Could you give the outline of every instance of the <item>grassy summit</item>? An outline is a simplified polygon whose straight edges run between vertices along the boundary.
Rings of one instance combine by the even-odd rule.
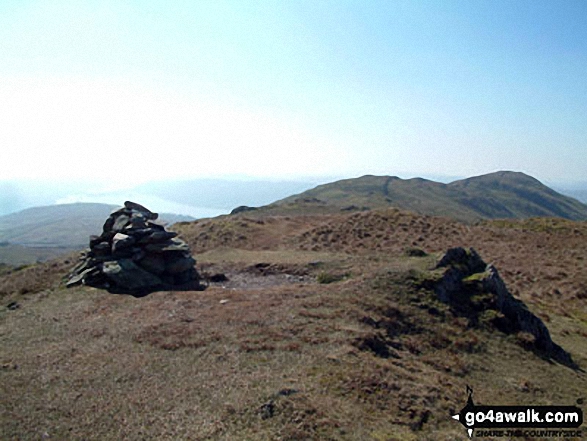
[[[542,184],[537,180],[522,173],[502,171],[445,184],[418,178],[404,180],[396,177],[367,175],[359,178],[343,180],[319,186],[297,195],[291,196],[266,207],[269,211],[279,213],[353,211],[389,207],[394,207],[422,214],[449,217],[467,222],[483,219],[512,218],[524,218],[540,216],[553,216],[576,220],[587,220],[587,206],[574,199],[562,195]]]
[[[587,369],[587,317],[585,313],[587,229],[585,223],[554,219],[489,221],[473,226],[446,219],[387,209],[364,212],[308,216],[251,216],[247,213],[178,224],[175,231],[189,244],[202,275],[215,281],[204,292],[157,292],[140,299],[86,287],[63,288],[63,279],[74,262],[71,257],[1,273],[0,285],[0,438],[5,439],[162,439],[303,439],[366,440],[469,439],[461,425],[449,417],[465,404],[467,384],[473,387],[477,404],[573,404],[586,396],[587,378],[584,372],[566,367],[532,349],[532,341],[526,333],[509,333],[497,328],[490,309],[476,321],[438,300],[433,288],[438,276],[435,266],[443,252],[454,246],[474,247],[486,261],[495,264],[512,293],[548,326],[553,340],[567,350],[581,369]],[[482,295],[470,305],[484,305]]]

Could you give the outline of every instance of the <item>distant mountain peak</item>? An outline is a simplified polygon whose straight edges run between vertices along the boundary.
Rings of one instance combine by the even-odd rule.
[[[455,181],[453,183],[457,182],[468,181],[496,181],[494,180],[503,181],[531,182],[541,182],[533,177],[529,175],[522,172],[516,171],[497,171],[486,174],[475,176]]]
[[[468,222],[482,219],[544,217],[559,217],[574,220],[587,220],[587,206],[574,199],[560,194],[543,184],[535,178],[519,171],[497,171],[491,173],[459,180],[446,184],[420,178],[402,179],[395,176],[364,175],[358,178],[345,179],[319,186],[307,191],[276,202],[265,208],[273,211],[291,213],[308,211],[313,212],[324,212],[349,211],[349,207],[374,208],[394,207],[427,215],[445,216]],[[316,199],[325,202],[320,207],[306,205],[304,201]]]

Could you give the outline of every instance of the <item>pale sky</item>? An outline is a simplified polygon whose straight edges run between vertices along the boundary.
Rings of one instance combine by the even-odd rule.
[[[95,179],[118,185],[167,178],[239,176],[287,179],[322,176],[354,177],[365,174],[473,176],[502,169],[526,172],[542,180],[586,180],[587,174],[587,7],[586,1],[496,1],[343,1],[287,0],[267,1],[41,1],[0,1],[0,178]]]

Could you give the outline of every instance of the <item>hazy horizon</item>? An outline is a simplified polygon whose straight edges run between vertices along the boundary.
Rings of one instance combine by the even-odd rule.
[[[327,177],[304,180],[287,181],[275,179],[258,179],[242,176],[226,176],[216,179],[212,178],[172,180],[156,180],[140,184],[114,185],[110,183],[88,180],[78,180],[73,183],[45,180],[22,179],[14,180],[0,180],[0,216],[16,212],[28,208],[50,205],[82,202],[120,205],[126,200],[135,200],[156,211],[188,215],[195,217],[211,217],[230,212],[234,208],[241,205],[249,205],[253,206],[264,205],[322,184],[349,177]],[[204,194],[197,194],[190,199],[201,199],[190,204],[186,202],[186,193],[191,192],[189,188],[176,188],[183,183],[195,183],[200,185],[194,191],[201,189],[203,183],[206,187]],[[164,190],[164,197],[153,193],[153,186],[160,193]],[[454,179],[450,177],[438,178],[447,182]],[[180,191],[175,191],[175,197],[169,195],[174,192],[174,187]],[[237,187],[229,187],[232,182]]]
[[[0,216],[9,214],[33,207],[81,202],[120,205],[126,200],[137,201],[155,211],[187,215],[197,218],[210,217],[228,213],[234,208],[241,205],[258,206],[265,205],[320,185],[342,179],[355,178],[360,176],[344,176],[316,178],[312,180],[270,180],[239,176],[225,177],[217,179],[210,178],[200,179],[156,180],[140,184],[112,185],[107,182],[84,180],[69,183],[49,180],[0,180]],[[549,182],[541,181],[546,185],[563,194],[587,203],[587,181],[569,181]],[[398,177],[405,179],[418,177],[444,183],[448,183],[465,178],[465,176],[404,175]]]

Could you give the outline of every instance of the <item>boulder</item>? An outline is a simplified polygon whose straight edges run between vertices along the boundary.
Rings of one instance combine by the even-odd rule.
[[[576,366],[569,353],[552,341],[549,331],[541,319],[531,312],[521,300],[514,298],[507,288],[505,283],[494,266],[486,264],[474,249],[454,248],[448,250],[437,265],[437,269],[442,269],[443,273],[436,283],[434,289],[437,296],[442,302],[449,304],[455,313],[468,317],[472,326],[479,325],[481,315],[491,310],[495,312],[486,315],[492,318],[492,324],[502,331],[510,333],[523,332],[531,334],[534,338],[534,347],[543,354],[561,363],[572,367]]]
[[[138,260],[137,264],[148,271],[154,274],[158,275],[162,274],[165,270],[165,259],[161,255],[157,254],[146,254],[142,259]]]
[[[198,290],[204,287],[199,283],[200,277],[195,268],[196,261],[191,255],[189,247],[185,242],[176,237],[177,233],[168,231],[157,220],[158,214],[152,212],[143,206],[134,202],[126,201],[123,207],[112,212],[106,220],[101,235],[90,237],[90,249],[80,255],[80,261],[72,270],[66,285],[69,287],[81,284],[106,289],[111,292],[124,293],[140,296],[156,290],[165,289],[183,289]]]
[[[156,243],[165,242],[168,240],[176,237],[178,233],[166,231],[154,231],[147,235],[146,235],[139,240],[139,243],[144,244],[152,244]]]
[[[189,248],[187,244],[179,239],[175,238],[170,240],[166,240],[160,243],[150,243],[145,245],[145,250],[149,252],[155,253],[176,252],[189,252]]]
[[[110,284],[116,290],[120,290],[120,292],[130,292],[140,294],[152,291],[163,284],[161,279],[155,275],[139,267],[131,259],[122,259],[118,260],[104,262],[102,269],[103,273]]]
[[[242,205],[244,206],[239,206],[233,209],[230,213],[232,215],[234,215],[240,213],[254,211],[258,210],[258,208],[254,207],[246,206]]]
[[[165,272],[172,274],[179,274],[184,272],[195,266],[195,261],[192,257],[188,255],[189,256],[179,256],[175,258],[169,259],[165,264]]]
[[[117,232],[123,231],[124,228],[129,224],[130,220],[130,216],[124,214],[120,214],[115,220],[112,227],[112,231]]]
[[[158,218],[158,213],[154,213],[149,210],[145,207],[137,203],[130,201],[125,201],[124,206],[126,209],[137,212],[144,216],[147,219],[154,220]]]
[[[92,247],[92,252],[97,256],[108,256],[111,251],[111,245],[107,242],[100,242]]]
[[[121,233],[116,233],[112,240],[112,245],[111,249],[113,254],[116,254],[116,252],[121,250],[130,248],[136,241],[134,237]]]

